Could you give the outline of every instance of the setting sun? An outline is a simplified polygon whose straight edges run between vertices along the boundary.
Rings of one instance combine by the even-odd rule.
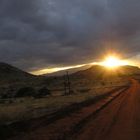
[[[106,58],[105,61],[101,62],[101,66],[102,65],[109,68],[114,68],[125,65],[128,65],[128,62],[123,60],[121,60],[118,58],[114,56],[110,56]]]

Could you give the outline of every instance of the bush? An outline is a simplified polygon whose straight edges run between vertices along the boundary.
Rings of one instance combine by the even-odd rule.
[[[49,89],[45,87],[44,87],[40,89],[39,88],[38,93],[36,93],[35,97],[37,98],[41,98],[47,95],[51,95],[51,93]]]
[[[1,99],[7,99],[8,97],[8,95],[6,94],[2,94],[1,97]]]
[[[83,89],[77,90],[82,93],[86,93],[90,91],[92,89],[90,89],[86,88],[88,89]]]
[[[24,88],[20,88],[17,92],[15,96],[16,97],[21,97],[34,96],[36,93],[35,89],[31,87],[22,87]]]

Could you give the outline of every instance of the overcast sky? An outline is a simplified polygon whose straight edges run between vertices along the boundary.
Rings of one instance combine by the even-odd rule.
[[[41,69],[42,68],[65,66],[74,65],[93,62],[98,60],[101,56],[109,50],[112,50],[116,52],[121,53],[123,57],[130,57],[138,55],[140,52],[140,0],[0,0],[0,61],[9,63],[28,71]]]

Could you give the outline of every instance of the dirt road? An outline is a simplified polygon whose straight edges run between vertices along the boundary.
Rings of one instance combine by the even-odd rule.
[[[91,119],[88,124],[86,124],[82,130],[80,130],[79,134],[72,137],[75,139],[80,140],[139,140],[140,138],[140,86],[138,82],[133,80],[132,87],[131,85],[130,89],[120,96],[100,112],[99,113],[94,120]]]
[[[38,128],[34,129],[33,127],[29,129],[26,133],[23,133],[18,136],[17,135],[14,139],[13,137],[12,140],[18,140],[16,139],[25,140],[139,140],[140,138],[140,85],[137,81],[133,80],[132,81],[130,88],[120,94],[114,99],[111,97],[103,100],[92,105],[83,108],[74,113],[70,114],[67,116],[58,120],[51,124],[47,125],[45,124],[45,120],[41,122]],[[108,100],[113,99],[107,104],[104,103]],[[98,108],[102,106],[105,106],[100,109]]]

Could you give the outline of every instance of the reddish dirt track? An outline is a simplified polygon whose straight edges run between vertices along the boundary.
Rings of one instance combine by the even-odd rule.
[[[71,114],[70,115],[60,119],[51,124],[47,125],[46,126],[45,121],[42,122],[39,127],[35,129],[33,128],[29,129],[26,133],[23,133],[15,137],[10,139],[15,140],[70,140],[139,140],[140,138],[140,85],[137,81],[133,80],[132,81],[131,87],[120,94],[114,99],[111,100],[108,104],[104,105],[104,104],[109,98],[105,99],[87,107],[84,107],[76,112]],[[102,109],[98,110],[99,106],[103,105],[105,106]]]

